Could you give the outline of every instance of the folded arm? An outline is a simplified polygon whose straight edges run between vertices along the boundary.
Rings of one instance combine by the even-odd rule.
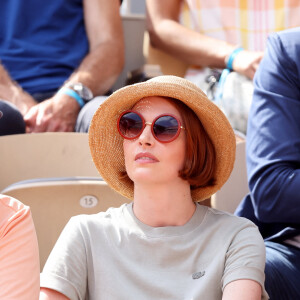
[[[299,64],[295,61],[300,50],[300,39],[296,36],[283,35],[284,43],[277,33],[269,39],[267,51],[255,78],[255,88],[253,101],[249,117],[249,122],[247,136],[247,164],[251,198],[254,204],[256,218],[263,222],[294,223],[299,225],[300,203],[300,195],[299,191],[300,181],[300,125],[299,121],[300,111],[300,103]]]
[[[228,56],[237,46],[228,43],[224,41],[209,37],[193,30],[185,27],[179,23],[180,8],[182,4],[183,0],[147,0],[147,23],[151,44],[154,47],[164,51],[192,65],[197,65],[205,67],[221,68],[225,68],[226,64],[225,61]],[[263,54],[259,52],[242,51],[236,58],[233,65],[233,69],[238,72],[252,78]]]

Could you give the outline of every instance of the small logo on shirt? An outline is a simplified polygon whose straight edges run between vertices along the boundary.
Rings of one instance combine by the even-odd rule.
[[[205,275],[205,271],[201,271],[203,272],[197,272],[192,275],[193,280],[194,279],[198,279],[204,276]]]

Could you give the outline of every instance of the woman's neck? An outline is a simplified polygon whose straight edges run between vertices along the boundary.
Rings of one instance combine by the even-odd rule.
[[[170,186],[163,185],[159,186],[156,184],[155,186],[151,185],[135,185],[134,192],[134,198],[133,211],[136,217],[142,222],[147,225],[154,227],[175,226],[179,226],[183,225],[189,221],[195,212],[196,206],[191,197],[190,188],[189,184]]]

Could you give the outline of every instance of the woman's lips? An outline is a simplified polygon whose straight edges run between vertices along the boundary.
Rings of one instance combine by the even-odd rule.
[[[135,161],[145,163],[150,163],[159,162],[159,161],[155,156],[150,153],[146,152],[142,152],[144,153],[140,153],[135,156]]]

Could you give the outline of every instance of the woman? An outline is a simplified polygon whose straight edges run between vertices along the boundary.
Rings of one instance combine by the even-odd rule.
[[[171,76],[160,76],[146,82],[126,87],[114,93],[101,105],[94,117],[89,131],[90,147],[94,162],[101,175],[113,189],[134,201],[96,215],[73,217],[65,228],[46,264],[41,277],[41,299],[232,299],[267,299],[263,285],[264,277],[264,244],[256,227],[249,221],[195,203],[209,197],[219,189],[229,177],[233,166],[235,153],[235,136],[225,116],[196,86],[184,79]]]

